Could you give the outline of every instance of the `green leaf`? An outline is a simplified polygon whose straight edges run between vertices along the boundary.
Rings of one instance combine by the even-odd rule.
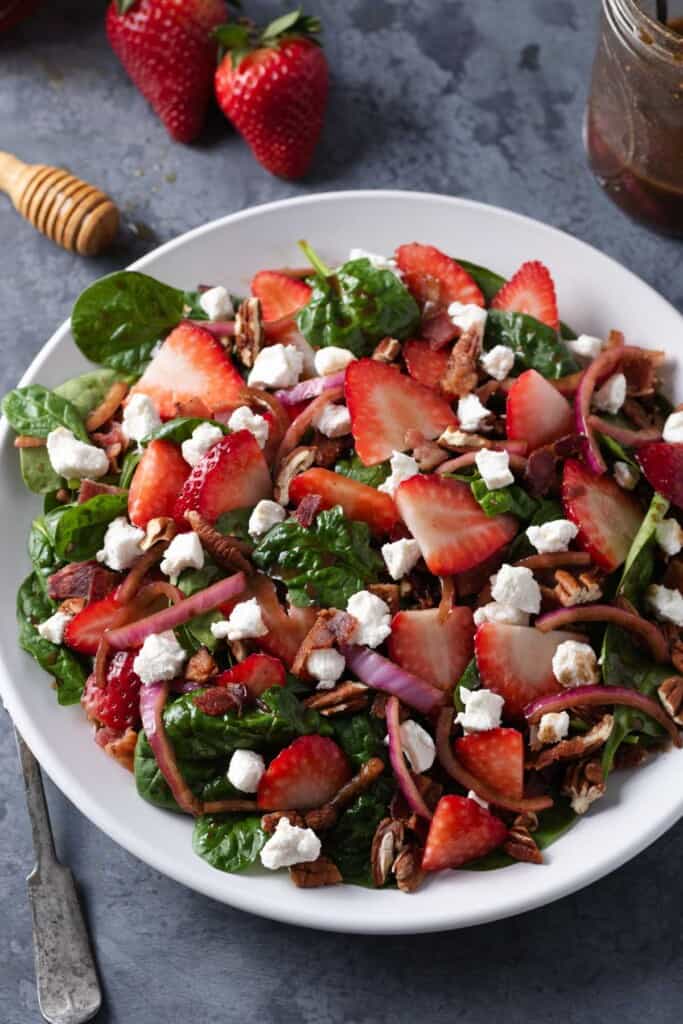
[[[310,528],[303,527],[293,518],[275,526],[267,533],[253,553],[255,565],[286,581],[290,600],[297,606],[345,607],[348,599],[382,571],[382,563],[379,557],[370,547],[370,532],[367,524],[346,519],[340,506],[319,513]]]
[[[255,863],[268,838],[261,826],[261,815],[236,816],[232,815],[204,815],[197,818],[194,826],[192,843],[194,852],[217,870],[228,872],[235,872],[243,870]]]
[[[36,573],[32,572],[24,581],[20,587],[17,596],[17,619],[19,627],[19,642],[22,649],[32,656],[44,670],[56,680],[58,702],[62,705],[69,705],[78,703],[84,688],[87,673],[84,664],[78,656],[66,648],[56,645],[41,637],[37,630],[37,625],[49,618],[56,609],[56,605],[48,597]]]
[[[130,488],[133,477],[141,458],[141,451],[130,450],[126,454],[124,458],[119,479],[119,486],[126,489]]]
[[[386,749],[383,741],[386,730],[385,725],[380,719],[365,713],[360,713],[349,716],[335,716],[332,720],[335,738],[357,771],[372,757],[386,757]]]
[[[245,25],[232,22],[217,27],[210,32],[211,36],[218,42],[219,54],[219,60],[227,53],[231,54],[233,68],[237,68],[241,62],[251,51],[251,34],[249,28]]]
[[[339,461],[334,468],[335,472],[370,486],[377,488],[386,481],[391,472],[390,466],[388,461],[371,466],[365,466],[356,454],[350,457]]]
[[[253,539],[248,531],[248,522],[253,508],[248,507],[233,510],[220,515],[214,525],[214,527],[217,531],[225,536],[234,536],[241,540],[252,543]]]
[[[454,689],[453,696],[453,702],[457,712],[464,712],[465,709],[460,697],[460,687],[463,686],[470,690],[477,690],[481,688],[482,682],[478,670],[476,659],[473,657],[466,667]]]
[[[531,520],[529,525],[539,526],[545,523],[564,518],[564,513],[561,503],[553,499],[542,498],[537,501],[538,507]],[[523,530],[515,539],[508,550],[507,561],[511,563],[536,553],[536,549],[531,544],[525,532]]]
[[[539,827],[533,834],[534,839],[541,850],[545,849],[562,836],[572,825],[576,819],[577,815],[572,809],[569,801],[561,797],[556,797],[554,806],[538,814]],[[484,871],[498,869],[518,862],[499,849],[464,866],[466,870]]]
[[[3,399],[2,410],[9,423],[17,433],[35,437],[46,438],[50,432],[59,427],[69,428],[77,438],[88,443],[89,437],[81,416],[76,408],[66,399],[55,392],[38,385],[31,385],[10,391]]]
[[[52,531],[48,526],[48,517],[44,515],[38,517],[32,522],[28,540],[28,553],[34,570],[43,588],[45,590],[47,577],[58,569],[62,563],[54,548],[54,539]]]
[[[527,493],[523,488],[516,484],[512,484],[495,490],[489,490],[483,479],[479,478],[471,482],[470,487],[473,495],[481,507],[489,517],[504,514],[511,514],[526,522],[531,520],[538,508],[538,502]]]
[[[574,358],[556,331],[532,317],[523,314],[491,309],[488,313],[483,347],[488,350],[499,344],[505,345],[513,350],[516,356],[515,367],[517,373],[530,369],[536,369],[546,379],[555,379],[576,372],[579,368]]]
[[[632,543],[626,560],[617,592],[619,596],[624,596],[637,607],[643,594],[652,580],[655,566],[656,532],[657,526],[663,521],[670,507],[669,501],[659,494],[655,492],[647,513]]]
[[[239,798],[245,796],[231,784],[227,776],[229,758],[205,761],[179,760],[178,766],[183,778],[195,796],[203,801]],[[145,733],[141,731],[138,736],[135,752],[134,767],[136,786],[139,795],[151,804],[170,810],[181,812],[159,767]]]
[[[370,856],[372,840],[380,821],[388,815],[389,804],[395,791],[395,787],[388,777],[382,776],[365,792],[360,795],[340,816],[336,825],[324,835],[323,853],[332,859],[343,876],[344,881],[361,885],[372,885]]]
[[[331,277],[316,276],[310,301],[297,315],[297,325],[306,338],[314,347],[337,346],[348,349],[358,356],[368,355],[382,338],[390,336],[403,340],[414,334],[420,322],[420,314],[417,304],[405,287],[391,271],[375,269],[367,258],[345,262]]]
[[[229,434],[230,430],[226,425],[212,420],[205,420],[201,418],[185,417],[166,421],[151,434],[142,440],[141,444],[147,444],[153,440],[163,439],[179,444],[190,438],[195,429],[201,424],[208,423],[221,429],[224,434]]]
[[[63,506],[46,516],[48,528],[52,530],[55,551],[59,558],[70,562],[83,561],[93,558],[102,546],[105,533],[110,522],[118,516],[125,515],[127,510],[127,495],[99,494],[81,504]]]
[[[489,304],[497,293],[503,286],[507,282],[505,278],[489,269],[469,261],[456,258],[456,262],[472,277],[484,295],[487,304]]]
[[[620,443],[613,438],[602,434],[598,434],[599,442],[608,453],[616,460],[624,462],[639,474],[640,470],[638,464]],[[608,418],[604,413],[602,418]]]
[[[186,303],[185,293],[138,272],[122,271],[107,276],[90,285],[77,300],[72,313],[71,324],[75,342],[86,358],[128,374],[139,375],[144,369],[158,341],[177,325],[183,317]]]

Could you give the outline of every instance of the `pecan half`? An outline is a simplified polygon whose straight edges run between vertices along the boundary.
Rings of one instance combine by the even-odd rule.
[[[509,831],[508,837],[503,846],[504,851],[515,860],[539,864],[543,863],[543,855],[532,835],[526,819],[528,815],[519,815],[514,821]]]
[[[371,847],[371,863],[373,883],[377,887],[383,886],[386,882],[395,860],[404,844],[405,830],[402,822],[386,818],[381,820],[374,834]]]
[[[676,724],[683,726],[683,676],[674,675],[668,678],[663,681],[658,688],[657,692],[660,700],[664,708]]]
[[[443,432],[436,441],[439,445],[451,451],[457,451],[471,449],[479,449],[488,447],[488,442],[485,438],[473,433],[466,433],[457,428],[448,426]]]
[[[568,767],[563,781],[562,792],[570,798],[572,809],[578,814],[585,814],[591,804],[604,795],[606,787],[600,761],[596,759],[586,759],[572,764]]]
[[[197,512],[192,510],[185,513],[185,517],[205,548],[216,562],[224,568],[233,571],[242,571],[250,575],[254,572],[254,568],[245,554],[251,547],[231,535],[222,535]]]
[[[412,893],[421,885],[426,875],[421,866],[422,858],[422,850],[413,844],[409,844],[398,855],[395,860],[392,869],[395,876],[398,888],[405,893]]]
[[[317,692],[304,700],[305,706],[315,710],[325,717],[366,708],[369,702],[368,687],[359,682],[351,681],[345,681],[338,684],[331,690]]]
[[[363,764],[357,774],[340,788],[333,798],[321,807],[307,812],[305,816],[305,822],[307,826],[317,831],[332,827],[335,823],[341,810],[350,805],[360,794],[368,789],[384,771],[384,762],[379,758],[373,757]]]
[[[576,577],[564,570],[558,568],[554,575],[556,585],[553,592],[558,601],[565,607],[569,607],[598,601],[603,595],[601,584],[602,578],[598,570],[591,569],[581,573]]]
[[[303,828],[305,825],[303,817],[297,811],[291,810],[281,810],[268,813],[262,816],[261,823],[261,828],[268,834],[272,834],[276,829],[279,822],[282,818],[287,818],[291,825]]]
[[[315,446],[301,446],[292,450],[281,462],[274,485],[274,499],[282,505],[289,504],[289,488],[293,479],[313,466],[316,460],[317,450]]]
[[[148,521],[146,529],[145,536],[140,543],[140,547],[142,551],[147,551],[156,544],[161,541],[169,542],[175,537],[178,529],[174,519],[170,517],[157,517]]]
[[[588,732],[559,742],[543,750],[537,758],[533,767],[539,771],[560,760],[569,760],[577,758],[582,758],[593,753],[605,744],[611,734],[614,723],[614,716],[606,713]]]
[[[375,348],[372,354],[372,359],[376,361],[389,364],[395,361],[401,353],[402,348],[401,344],[397,339],[390,337],[384,337]]]
[[[342,882],[342,876],[334,862],[325,856],[320,856],[316,861],[294,865],[289,868],[290,877],[296,886],[302,888],[314,888],[338,884]]]
[[[237,310],[235,317],[235,333],[233,345],[233,351],[244,367],[252,368],[262,346],[264,337],[261,308],[261,304],[258,298],[251,297],[244,300]]]
[[[463,397],[475,389],[478,383],[478,361],[481,349],[481,339],[479,331],[475,328],[469,328],[460,335],[450,354],[446,368],[440,380],[440,386],[447,395],[455,397]]]
[[[218,673],[218,666],[210,653],[206,647],[201,647],[196,653],[191,656],[186,665],[185,677],[187,681],[203,683],[207,682],[210,678]]]

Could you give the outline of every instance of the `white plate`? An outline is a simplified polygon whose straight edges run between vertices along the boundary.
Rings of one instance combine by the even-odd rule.
[[[225,903],[278,920],[317,928],[364,933],[411,933],[463,927],[520,913],[571,893],[618,867],[660,836],[683,814],[682,751],[658,757],[642,770],[610,780],[609,796],[550,849],[543,867],[521,864],[487,873],[443,872],[413,895],[346,887],[304,891],[295,889],[285,874],[254,872],[240,876],[216,872],[192,853],[190,821],[155,808],[137,797],[131,776],[101,752],[79,707],[59,708],[46,675],[18,648],[14,619],[15,591],[29,566],[25,550],[28,524],[38,510],[38,501],[22,487],[16,454],[4,422],[0,434],[0,478],[3,482],[3,520],[0,541],[0,692],[12,717],[49,776],[89,819],[133,854],[183,884]],[[557,287],[561,316],[581,331],[604,337],[610,328],[622,329],[630,342],[679,350],[683,321],[671,305],[630,272],[592,248],[559,231],[501,209],[443,196],[383,190],[316,195],[262,206],[215,221],[159,248],[134,265],[175,286],[193,287],[199,281],[221,282],[244,294],[252,274],[261,268],[302,264],[296,240],[306,237],[327,260],[344,258],[351,246],[388,254],[396,245],[417,239],[509,275],[524,259],[540,258],[551,268]],[[52,386],[89,367],[72,344],[68,324],[63,324],[34,361],[22,380]],[[678,369],[678,395],[683,391],[683,376]]]

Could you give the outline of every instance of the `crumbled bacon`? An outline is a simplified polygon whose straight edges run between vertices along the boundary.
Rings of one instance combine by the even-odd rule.
[[[299,524],[305,528],[309,528],[312,524],[320,508],[322,500],[321,496],[317,494],[307,494],[301,501],[294,513],[294,517]]]
[[[77,503],[81,504],[98,495],[105,494],[126,494],[125,489],[115,486],[84,478],[81,482],[78,494]]]
[[[315,440],[315,465],[325,468],[331,468],[346,453],[350,446],[351,434],[341,438],[328,438],[316,431]]]
[[[432,348],[437,350],[442,348],[458,336],[458,329],[453,323],[448,315],[446,311],[440,311],[435,314],[423,317],[421,327],[420,336],[429,342]]]
[[[241,712],[248,695],[246,688],[241,684],[229,684],[225,686],[213,686],[194,696],[193,702],[198,709],[209,716],[216,717],[231,711]]]
[[[548,493],[556,482],[556,459],[552,451],[547,447],[542,447],[531,453],[528,458],[524,476],[525,481],[531,494],[535,497],[542,497]]]
[[[311,652],[316,649],[329,649],[337,643],[342,644],[350,642],[357,626],[357,620],[346,612],[333,609],[327,609],[319,612],[313,625],[304,638],[293,661],[291,670],[294,675],[304,675],[306,662]]]
[[[627,392],[629,396],[636,397],[652,395],[657,385],[657,370],[663,363],[666,357],[663,351],[643,349],[635,346],[628,346],[623,349],[620,368],[627,381]]]
[[[88,603],[103,598],[117,585],[120,579],[119,574],[107,569],[95,560],[90,561],[70,563],[47,578],[48,595],[52,600],[59,601],[73,597],[87,598]]]

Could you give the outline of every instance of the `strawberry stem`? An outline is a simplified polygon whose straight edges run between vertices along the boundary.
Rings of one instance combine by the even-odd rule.
[[[116,0],[116,5],[119,15],[125,15],[139,0]]]
[[[306,240],[299,240],[298,244],[318,274],[324,278],[328,278],[332,276],[333,271],[328,267]]]
[[[294,11],[276,18],[264,30],[261,37],[261,43],[265,46],[272,45],[286,35],[304,36],[310,38],[321,32],[321,22],[319,18],[306,15],[299,8]]]

